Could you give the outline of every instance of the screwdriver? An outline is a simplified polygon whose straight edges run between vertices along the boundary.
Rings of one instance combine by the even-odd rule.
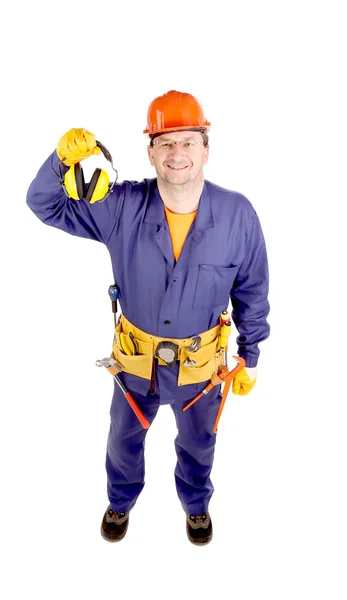
[[[109,296],[112,302],[112,311],[114,314],[114,318],[115,328],[117,325],[117,315],[116,317],[117,311],[117,300],[119,297],[119,289],[117,285],[113,284],[114,285],[110,285],[108,290]]]
[[[226,310],[224,310],[220,315],[220,324],[222,327],[225,323],[230,322],[230,313]]]
[[[221,328],[219,338],[219,343],[220,353],[222,353],[225,349],[227,345],[228,339],[230,335],[231,331],[231,324],[230,313],[226,310],[220,314],[220,326]]]

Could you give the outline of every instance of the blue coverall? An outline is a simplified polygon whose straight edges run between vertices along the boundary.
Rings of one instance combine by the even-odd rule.
[[[90,204],[83,200],[76,201],[67,197],[61,185],[58,164],[64,174],[67,170],[54,151],[43,165],[28,189],[27,202],[34,213],[45,223],[74,235],[92,239],[104,243],[110,252],[114,279],[120,289],[120,301],[123,313],[129,321],[147,333],[168,338],[187,338],[216,326],[221,312],[227,308],[231,298],[232,318],[238,331],[238,354],[244,358],[248,367],[257,366],[259,353],[258,344],[268,337],[268,268],[265,242],[258,217],[249,200],[242,195],[205,181],[196,217],[191,227],[177,262],[174,258],[170,234],[156,179],[146,179],[140,182],[126,181],[115,185],[105,202]],[[146,417],[152,422],[160,404],[170,404],[175,414],[178,432],[175,442],[177,457],[175,476],[177,493],[185,511],[193,515],[206,512],[213,490],[210,474],[212,468],[216,436],[212,431],[221,398],[219,385],[184,413],[181,408],[205,387],[208,382],[177,386],[178,363],[172,368],[158,366],[156,370],[156,390],[151,392],[149,380],[124,372],[119,375]],[[144,443],[146,432],[116,385],[111,410],[111,422],[107,448],[106,466],[108,479],[108,494],[112,511],[126,511],[133,507],[144,484]]]

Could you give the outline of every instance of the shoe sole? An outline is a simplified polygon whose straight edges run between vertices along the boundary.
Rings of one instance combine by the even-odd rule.
[[[192,540],[190,537],[189,540],[193,545],[199,546],[203,546],[206,545],[212,541],[212,538],[200,540],[198,541],[196,540]]]

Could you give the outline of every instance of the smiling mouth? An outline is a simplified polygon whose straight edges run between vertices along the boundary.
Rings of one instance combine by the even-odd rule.
[[[167,165],[167,167],[173,170],[178,171],[184,170],[184,169],[188,168],[188,166],[180,167],[174,167],[170,165]]]

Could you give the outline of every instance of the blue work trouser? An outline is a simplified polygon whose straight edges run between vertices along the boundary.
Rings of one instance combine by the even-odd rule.
[[[221,399],[220,386],[216,386],[205,396],[201,398],[185,412],[182,411],[182,404],[172,403],[171,407],[175,415],[178,434],[175,440],[175,447],[178,461],[175,470],[175,481],[178,496],[185,511],[191,514],[201,514],[208,509],[209,502],[214,490],[210,477],[213,462],[216,436],[213,429]],[[144,456],[145,437],[148,430],[144,429],[119,388],[116,384],[110,413],[111,421],[107,447],[106,467],[108,480],[107,489],[111,509],[115,511],[127,511],[133,507],[144,486],[145,465]],[[133,392],[133,397],[148,420],[152,423],[160,406],[160,398],[157,394],[144,396]]]

